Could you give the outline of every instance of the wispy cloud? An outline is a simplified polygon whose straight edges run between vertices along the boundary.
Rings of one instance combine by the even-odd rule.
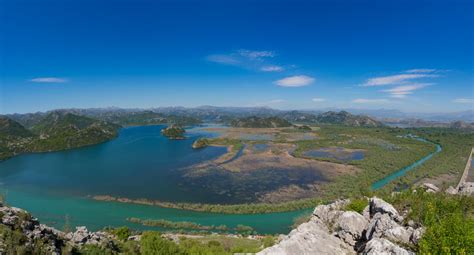
[[[436,77],[439,75],[430,74],[412,73],[410,74],[400,74],[388,76],[378,77],[372,78],[367,80],[367,81],[363,86],[369,87],[372,86],[381,86],[390,85],[405,84],[409,82],[411,82],[415,79],[424,78],[429,78]]]
[[[405,85],[395,87],[390,89],[384,90],[382,90],[382,92],[386,92],[390,94],[391,97],[398,98],[403,98],[407,96],[408,95],[413,94],[413,91],[418,90],[425,87],[432,85],[432,83],[419,83],[415,84]]]
[[[272,66],[265,66],[261,67],[261,69],[260,70],[264,72],[280,72],[284,70],[284,68],[280,66],[270,65]]]
[[[39,78],[34,78],[30,80],[31,82],[42,83],[62,83],[67,82],[67,80],[62,78],[54,77],[37,77]]]
[[[312,101],[317,103],[324,102],[327,100],[324,98],[313,98]]]
[[[279,86],[286,87],[300,87],[309,85],[315,81],[316,80],[312,77],[304,75],[298,75],[294,76],[290,76],[276,81],[274,83]]]
[[[266,69],[269,71],[279,71],[276,69],[280,66],[269,65],[266,60],[272,58],[276,55],[273,51],[262,51],[242,49],[225,54],[215,54],[207,56],[206,59],[211,62],[227,65],[239,66],[245,68],[267,71],[262,69],[265,67],[272,67]]]
[[[433,73],[437,71],[436,69],[409,69],[411,70],[406,70],[405,73]]]
[[[360,86],[365,87],[372,87],[387,86],[392,88],[381,90],[379,92],[387,93],[393,98],[404,98],[414,93],[414,91],[436,84],[427,81],[440,76],[438,73],[443,72],[445,70],[429,69],[419,68],[421,69],[412,69],[401,72],[393,75],[376,77],[368,79],[365,83]]]
[[[274,57],[275,55],[276,54],[272,51],[263,51],[247,50],[243,49],[236,52],[241,56],[246,57],[252,59],[260,59],[270,57]]]
[[[385,99],[370,99],[362,98],[359,98],[355,99],[351,102],[358,104],[382,104],[389,103],[389,100]]]
[[[474,104],[474,99],[472,98],[458,98],[453,100],[454,103],[465,104]]]
[[[229,55],[209,55],[208,57],[207,55],[207,60],[211,62],[228,65],[240,65],[241,63],[238,59]]]

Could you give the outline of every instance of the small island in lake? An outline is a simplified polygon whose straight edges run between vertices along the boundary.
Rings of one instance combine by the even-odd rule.
[[[184,138],[185,129],[177,125],[172,125],[166,128],[161,131],[162,134],[170,139],[184,139],[185,137]]]
[[[192,146],[193,149],[198,149],[207,147],[209,144],[209,140],[205,138],[200,138],[196,140],[195,140]]]

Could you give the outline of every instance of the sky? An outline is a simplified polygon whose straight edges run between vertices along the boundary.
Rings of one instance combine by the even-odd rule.
[[[0,0],[0,113],[19,113],[43,111],[59,108],[83,108],[102,107],[145,108],[167,106],[266,106],[279,109],[323,109],[327,108],[396,109],[407,112],[450,112],[474,109],[474,19],[473,0],[434,1],[346,1],[338,0],[316,1],[233,1],[87,0]]]

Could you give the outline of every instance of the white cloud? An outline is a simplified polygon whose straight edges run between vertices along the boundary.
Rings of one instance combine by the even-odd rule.
[[[276,85],[284,87],[300,87],[309,85],[315,81],[315,79],[309,76],[303,75],[295,75],[297,76],[292,76],[281,79],[274,82]]]
[[[269,57],[274,57],[275,55],[275,53],[271,51],[258,51],[241,49],[241,50],[238,51],[238,54],[244,57],[246,57],[252,59],[259,59]]]
[[[362,104],[382,104],[387,103],[390,101],[386,99],[371,99],[361,98],[357,98],[352,101],[353,103]]]
[[[259,70],[266,72],[279,72],[284,70],[283,67],[279,66],[274,66],[274,65],[272,66],[264,66]]]
[[[369,79],[367,81],[363,86],[369,87],[372,86],[378,86],[391,85],[404,84],[414,79],[424,78],[428,78],[437,77],[437,75],[431,74],[417,74],[413,73],[415,74],[400,74],[388,76],[381,77],[377,77]]]
[[[322,98],[313,98],[312,101],[318,103],[326,101],[326,99]]]
[[[31,82],[42,83],[62,83],[67,82],[67,80],[62,78],[52,77],[37,77],[39,78],[34,78],[30,80]]]
[[[211,55],[207,57],[207,59],[208,61],[222,64],[229,65],[238,65],[242,63],[234,57],[227,55]]]
[[[409,69],[411,70],[407,70],[404,72],[409,73],[432,73],[438,71],[435,69]]]
[[[258,70],[266,72],[274,72],[283,71],[283,67],[269,63],[268,58],[273,58],[276,54],[272,51],[261,51],[241,49],[242,50],[233,51],[229,53],[225,54],[213,54],[206,57],[207,61],[227,65],[239,67],[246,69],[254,70]]]
[[[392,96],[390,97],[399,98],[403,98],[407,95],[413,94],[413,91],[432,85],[432,83],[416,83],[414,84],[399,86],[389,89],[381,91],[386,92],[390,94]]]
[[[472,98],[458,98],[453,100],[454,103],[467,104],[474,104],[474,99]]]

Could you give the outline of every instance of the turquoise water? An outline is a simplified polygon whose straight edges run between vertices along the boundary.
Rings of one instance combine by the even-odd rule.
[[[127,222],[125,218],[132,217],[147,219],[164,219],[174,221],[190,221],[205,225],[226,225],[234,228],[237,224],[250,225],[261,233],[286,233],[295,218],[305,211],[282,213],[247,215],[237,215],[205,213],[163,208],[152,206],[96,201],[86,198],[92,195],[108,195],[132,198],[147,198],[164,201],[201,202],[210,203],[226,203],[239,202],[240,197],[248,198],[253,189],[274,187],[274,182],[266,183],[246,180],[260,179],[253,175],[238,176],[240,182],[236,182],[233,176],[219,171],[213,174],[190,180],[184,177],[186,168],[197,163],[219,157],[227,151],[225,147],[209,147],[195,151],[191,146],[194,140],[201,136],[213,136],[217,134],[206,132],[199,127],[188,130],[188,140],[170,140],[162,136],[160,132],[164,126],[145,126],[122,129],[117,139],[101,144],[77,149],[58,152],[22,155],[0,163],[0,191],[6,198],[8,204],[28,210],[45,223],[61,228],[67,215],[72,225],[84,225],[91,229],[98,229],[108,226],[117,226],[128,225],[140,230],[148,227]],[[277,176],[282,170],[275,173],[267,173]],[[267,172],[255,171],[257,175]],[[283,180],[279,185],[286,185]],[[303,175],[304,179],[312,180]]]
[[[92,230],[98,230],[108,226],[128,226],[134,229],[144,230],[149,229],[161,230],[156,227],[148,227],[126,221],[127,217],[135,217],[145,219],[164,219],[172,221],[186,221],[195,222],[204,225],[219,225],[223,224],[229,227],[235,227],[240,224],[251,226],[259,233],[287,233],[295,218],[309,212],[308,210],[280,213],[244,215],[217,214],[164,208],[153,206],[97,201],[81,197],[56,194],[55,195],[47,194],[24,192],[20,190],[9,189],[6,195],[8,204],[28,210],[43,223],[53,226],[59,229],[63,228],[66,215],[69,219],[72,226],[86,226]]]
[[[398,178],[403,176],[404,175],[408,172],[421,165],[425,162],[430,159],[436,154],[442,151],[442,147],[440,145],[436,144],[436,148],[435,152],[431,153],[428,155],[410,165],[399,170],[393,173],[374,183],[371,186],[372,189],[375,190],[379,189]],[[432,143],[422,138],[410,136],[410,138],[416,139],[416,140],[428,143]]]

